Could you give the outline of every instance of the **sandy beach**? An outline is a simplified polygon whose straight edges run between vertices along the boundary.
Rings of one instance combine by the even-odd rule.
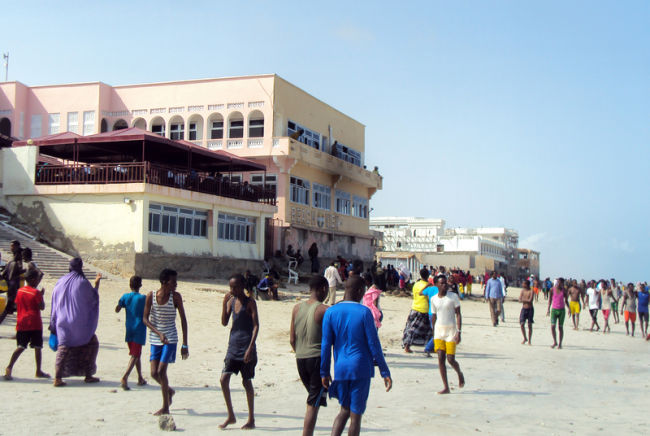
[[[380,335],[394,382],[393,391],[386,393],[377,372],[362,425],[363,434],[429,434],[434,431],[444,434],[611,434],[615,432],[643,433],[646,417],[642,411],[648,401],[649,342],[626,336],[624,324],[612,324],[612,334],[589,333],[589,315],[583,311],[580,331],[573,330],[567,317],[564,350],[552,350],[546,304],[542,298],[536,306],[533,346],[523,345],[518,320],[520,305],[512,300],[505,303],[506,321],[495,328],[490,325],[488,307],[480,301],[463,301],[463,338],[456,354],[468,384],[459,390],[454,371],[450,371],[451,395],[441,396],[435,393],[442,388],[436,360],[424,358],[421,347],[413,347],[418,352],[407,356],[401,349],[401,335],[412,300],[388,296],[381,299],[385,318]],[[128,281],[117,278],[101,283],[98,371],[101,383],[87,386],[81,378],[69,378],[67,388],[52,388],[51,381],[35,379],[33,352],[27,349],[14,368],[14,382],[0,380],[2,423],[0,434],[149,434],[158,432],[158,419],[151,415],[161,404],[160,388],[148,375],[148,344],[143,351],[143,368],[150,385],[138,388],[134,371],[130,378],[131,391],[120,390],[119,381],[128,360],[124,334],[125,313],[113,313],[118,299],[128,288]],[[218,383],[230,330],[220,325],[221,302],[227,288],[225,282],[187,282],[180,275],[178,291],[183,294],[189,323],[189,359],[169,366],[170,385],[178,391],[170,410],[179,429],[188,434],[218,433],[217,425],[225,419],[225,407]],[[257,342],[259,359],[254,385],[256,390],[256,429],[248,434],[300,434],[307,395],[299,379],[288,339],[290,313],[296,299],[306,297],[306,285],[282,290],[283,302],[259,301],[261,331]],[[14,347],[15,316],[10,316],[0,327],[0,363],[3,373]],[[233,400],[238,422],[228,432],[238,432],[246,417],[246,401],[239,377],[232,377]],[[316,434],[328,435],[339,405],[334,399],[319,414]],[[53,374],[55,353],[46,348],[43,352],[43,370]],[[55,280],[45,280],[47,309],[43,312],[44,325],[48,324],[50,295]],[[158,288],[158,283],[145,280],[142,293]],[[511,289],[509,295],[518,295],[518,290]]]

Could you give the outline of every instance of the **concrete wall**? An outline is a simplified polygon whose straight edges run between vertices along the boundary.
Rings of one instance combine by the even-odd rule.
[[[134,269],[134,273],[148,279],[157,279],[162,268],[170,268],[176,270],[179,275],[179,280],[190,278],[215,278],[226,279],[235,273],[243,273],[247,270],[260,277],[262,272],[263,262],[259,260],[225,258],[175,255],[159,255],[147,253],[139,253],[135,255]]]

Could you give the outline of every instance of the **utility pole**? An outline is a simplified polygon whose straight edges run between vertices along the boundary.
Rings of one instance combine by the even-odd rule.
[[[3,53],[3,57],[5,70],[5,82],[9,81],[8,80],[8,73],[9,57],[9,53],[7,52],[8,53]]]

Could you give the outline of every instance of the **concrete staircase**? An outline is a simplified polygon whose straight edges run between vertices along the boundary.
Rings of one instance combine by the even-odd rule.
[[[22,247],[28,247],[32,250],[33,256],[33,260],[44,273],[52,278],[57,279],[69,272],[69,261],[73,257],[58,251],[44,244],[38,242],[31,236],[26,233],[7,225],[5,222],[0,221],[0,252],[2,255],[2,260],[6,263],[12,260],[13,256],[10,251],[10,242],[13,240],[18,240]],[[84,273],[90,281],[94,280],[98,271],[91,266],[84,263]],[[104,273],[102,277],[107,278]]]

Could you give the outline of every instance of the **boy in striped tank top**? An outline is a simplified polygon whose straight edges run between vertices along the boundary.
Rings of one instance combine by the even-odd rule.
[[[177,285],[177,272],[170,269],[163,269],[159,277],[161,285],[160,289],[155,292],[149,292],[146,298],[143,321],[149,329],[149,339],[151,346],[151,376],[160,384],[163,398],[162,408],[153,415],[169,414],[169,407],[172,402],[172,398],[175,392],[169,385],[167,375],[167,365],[175,361],[178,338],[175,321],[177,309],[180,317],[183,336],[183,343],[181,349],[182,360],[188,359],[189,353],[187,342],[187,322],[180,293],[175,292]]]

